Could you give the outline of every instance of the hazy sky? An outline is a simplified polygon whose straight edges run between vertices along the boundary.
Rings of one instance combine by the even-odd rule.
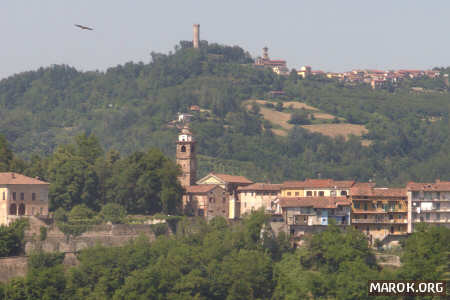
[[[343,71],[357,68],[397,69],[401,68],[422,69],[450,65],[450,0],[444,0],[326,0],[255,1],[249,0],[208,1],[204,0],[189,1],[113,0],[0,0],[0,79],[16,73],[54,64],[67,64],[82,70],[101,70],[131,61],[149,61],[151,51],[168,53],[181,40],[192,40],[192,24],[197,23],[201,25],[201,39],[228,45],[238,45],[249,51],[253,56],[260,55],[262,46],[268,45],[270,57],[274,59],[286,59],[290,68],[298,68],[303,65],[311,65],[313,69],[328,71]],[[86,31],[73,27],[75,23],[94,27],[95,31]]]

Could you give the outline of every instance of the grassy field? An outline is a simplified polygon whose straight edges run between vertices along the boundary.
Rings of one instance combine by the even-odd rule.
[[[254,99],[256,100],[249,100],[245,102],[247,109],[251,109],[251,104],[255,102],[260,105],[260,112],[266,120],[270,121],[275,127],[272,131],[276,134],[282,136],[287,136],[288,131],[295,126],[287,122],[290,120],[292,110],[304,109],[313,114],[316,120],[313,122],[318,124],[304,125],[302,127],[312,132],[319,133],[334,138],[338,136],[342,136],[346,138],[350,135],[361,136],[367,133],[369,131],[362,125],[344,123],[345,119],[341,118],[337,118],[342,122],[335,124],[329,122],[337,117],[336,116],[322,112],[316,108],[300,102],[283,102],[283,108],[288,109],[290,112],[281,112],[265,106],[266,103],[272,103],[274,106],[276,103],[268,101]],[[362,144],[366,146],[370,145],[371,142],[363,139]]]

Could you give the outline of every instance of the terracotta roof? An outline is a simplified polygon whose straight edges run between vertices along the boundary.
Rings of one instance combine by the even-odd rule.
[[[217,177],[226,182],[233,183],[242,183],[249,184],[253,183],[252,181],[243,176],[237,176],[225,174],[210,173],[213,175]]]
[[[351,202],[345,197],[279,197],[279,205],[282,207],[303,207],[324,208],[335,208],[339,205],[351,205]]]
[[[8,172],[3,172],[5,173],[0,173],[0,184],[3,185],[25,184],[33,184],[44,185],[48,185],[49,183],[42,181],[38,179],[26,176],[18,173]]]
[[[195,194],[207,193],[211,191],[215,188],[219,186],[220,187],[219,185],[213,184],[202,184],[198,185],[195,185],[186,187],[186,193]]]
[[[280,191],[281,187],[281,184],[277,184],[259,183],[254,183],[247,186],[244,186],[238,187],[238,191]]]
[[[414,191],[450,191],[450,181],[440,181],[438,180],[434,183],[427,183],[409,182],[406,187],[407,190]]]
[[[365,186],[356,186],[351,188],[350,193],[351,196],[362,196],[383,197],[405,197],[407,196],[406,191],[404,188],[376,188]]]
[[[342,188],[348,188],[352,187],[355,183],[355,181],[335,181],[331,179],[307,179],[304,181],[287,181],[282,184],[283,189],[284,188],[335,188],[333,187]]]

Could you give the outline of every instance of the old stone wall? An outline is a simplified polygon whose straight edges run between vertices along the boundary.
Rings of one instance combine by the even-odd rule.
[[[29,259],[25,256],[20,256],[18,257],[17,257],[0,258],[0,282],[5,282],[12,278],[20,276],[25,276],[27,271],[27,259]]]
[[[67,268],[79,264],[75,254],[79,251],[86,248],[92,247],[98,244],[105,246],[121,246],[141,235],[148,237],[152,241],[156,238],[152,230],[151,224],[115,224],[99,225],[95,226],[90,230],[77,237],[65,236],[54,224],[48,225],[35,218],[30,218],[31,225],[29,230],[25,234],[25,256],[0,258],[0,282],[5,282],[15,277],[21,276],[25,276],[27,271],[27,263],[28,255],[37,250],[41,250],[45,252],[61,252],[65,253],[64,264]],[[45,240],[40,241],[39,229],[42,225],[47,228],[47,236]]]
[[[108,224],[106,225],[99,225],[95,226],[90,230],[84,233],[80,236],[66,236],[54,225],[48,226],[47,238],[43,241],[40,240],[39,235],[34,232],[30,235],[29,231],[25,238],[25,253],[29,254],[36,250],[41,250],[45,252],[57,252],[74,253],[86,248],[92,247],[98,244],[105,246],[119,246],[123,245],[129,241],[136,238],[140,235],[145,235],[151,240],[155,240],[155,236],[149,224],[135,224],[131,225],[125,224]]]

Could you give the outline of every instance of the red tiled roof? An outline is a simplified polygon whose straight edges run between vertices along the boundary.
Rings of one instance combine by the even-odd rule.
[[[450,181],[437,181],[434,183],[427,183],[409,182],[406,187],[407,190],[412,191],[450,191]]]
[[[186,187],[186,193],[194,193],[198,194],[203,193],[207,193],[211,191],[219,185],[213,184],[202,184],[200,185],[195,185]]]
[[[238,191],[280,191],[281,187],[281,184],[276,184],[258,183],[254,183],[247,186],[244,186],[238,187]]]
[[[350,193],[351,196],[363,196],[384,197],[406,197],[406,190],[403,188],[375,188],[367,186],[356,186],[351,188]]]
[[[335,181],[331,179],[307,179],[304,181],[287,181],[282,184],[283,189],[284,188],[335,188],[333,187],[342,188],[348,188],[352,187],[355,183],[355,181]]]
[[[227,174],[223,174],[211,173],[213,175],[217,177],[226,182],[233,183],[239,183],[252,184],[253,182],[245,177],[243,176],[236,176]]]
[[[279,205],[282,207],[304,207],[325,208],[335,208],[339,205],[351,205],[351,202],[345,197],[279,197]]]
[[[25,184],[33,184],[44,185],[48,185],[49,183],[42,181],[38,179],[29,177],[21,174],[10,172],[2,172],[4,173],[0,173],[0,184],[3,185]]]

